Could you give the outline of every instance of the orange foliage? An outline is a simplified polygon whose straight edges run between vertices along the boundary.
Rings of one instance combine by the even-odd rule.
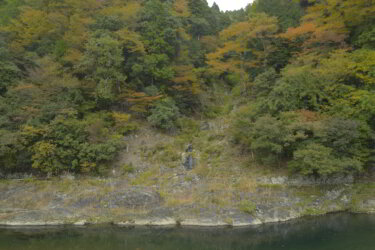
[[[317,121],[321,119],[321,115],[317,112],[315,112],[307,110],[297,110],[296,112],[298,113],[303,120],[303,122],[313,122]]]
[[[349,34],[349,28],[359,25],[375,15],[375,5],[372,0],[352,0],[348,1],[344,0],[326,0],[324,1],[316,1],[314,5],[310,6],[307,10],[307,14],[303,17],[301,26],[294,28],[290,28],[286,33],[281,35],[282,38],[293,39],[308,34],[311,36],[304,43],[305,50],[311,50],[311,45],[315,43],[326,44],[335,43],[345,47],[345,41]]]
[[[142,92],[137,92],[129,90],[128,92],[119,96],[119,99],[126,102],[130,107],[130,110],[134,112],[142,113],[146,113],[147,112],[149,107],[151,107],[154,102],[163,98],[163,95],[152,96],[148,96],[146,93]]]
[[[301,36],[311,33],[315,32],[316,30],[316,25],[312,23],[308,22],[310,23],[304,23],[298,27],[295,28],[291,27],[286,31],[286,33],[281,34],[280,37],[288,39],[294,39]]]

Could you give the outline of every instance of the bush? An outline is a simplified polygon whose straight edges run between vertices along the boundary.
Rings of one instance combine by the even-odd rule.
[[[233,127],[233,134],[236,142],[242,145],[245,150],[253,152],[257,160],[266,165],[272,165],[287,162],[290,170],[304,175],[327,176],[334,174],[340,174],[353,173],[361,171],[366,163],[370,161],[370,149],[369,140],[371,132],[369,127],[364,123],[353,120],[333,117],[327,118],[322,116],[318,113],[305,110],[281,113],[275,117],[268,115],[258,117],[254,114],[252,109],[245,108],[239,112]]]
[[[40,128],[25,126],[22,131],[22,139],[25,147],[29,148],[32,155],[32,167],[42,173],[58,175],[64,172],[80,173],[97,172],[107,163],[113,160],[122,145],[121,135],[115,133],[111,133],[114,125],[110,118],[112,116],[105,113],[91,114],[86,119],[80,120],[73,117],[67,117],[59,116],[50,123]]]
[[[345,157],[339,157],[334,154],[332,149],[319,144],[314,143],[310,143],[304,147],[295,151],[293,160],[290,162],[289,166],[291,170],[296,171],[304,175],[327,176],[339,173],[348,173],[362,170],[363,165],[360,161],[351,158]]]
[[[176,105],[175,101],[171,98],[164,98],[156,103],[154,107],[151,111],[151,114],[147,119],[152,125],[158,128],[165,130],[170,130],[175,128],[176,126],[176,122],[180,115],[179,109]]]
[[[233,130],[235,141],[243,146],[247,151],[251,151],[255,153],[258,160],[263,164],[272,165],[279,163],[281,160],[290,158],[295,150],[301,142],[309,137],[312,129],[310,123],[301,123],[301,119],[302,119],[298,113],[290,112],[281,114],[280,117],[273,117],[269,115],[265,115],[260,117],[253,116],[252,111],[244,108],[243,112],[239,113],[234,123]]]

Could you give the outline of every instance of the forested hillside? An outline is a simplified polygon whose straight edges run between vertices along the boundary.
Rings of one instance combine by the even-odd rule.
[[[245,10],[223,13],[215,3],[211,8],[205,0],[0,0],[0,173],[27,172],[58,175],[65,172],[99,174],[107,168],[124,147],[124,138],[146,123],[165,133],[179,134],[183,117],[211,119],[221,116],[231,116],[231,142],[243,155],[267,168],[286,168],[301,175],[328,176],[340,173],[366,173],[375,163],[375,0],[257,0]],[[219,97],[214,94],[217,86],[221,86],[231,98],[225,109],[214,106]]]

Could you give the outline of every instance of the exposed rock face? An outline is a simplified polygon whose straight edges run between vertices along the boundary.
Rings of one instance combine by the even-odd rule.
[[[140,208],[146,208],[157,207],[162,204],[163,200],[158,192],[152,190],[137,188],[128,188],[127,190],[112,192],[107,194],[92,196],[84,197],[80,198],[70,205],[71,207],[76,209],[91,208],[133,208],[131,209]]]
[[[287,177],[285,176],[275,177],[267,178],[269,177],[258,178],[257,181],[264,184],[286,185],[299,186],[325,185],[350,184],[354,182],[354,177],[351,175],[343,176],[345,175],[339,175],[341,176],[331,177],[323,177],[319,178],[309,177],[300,177],[302,176],[294,177]]]
[[[105,203],[104,207],[113,208],[118,208],[122,207],[127,208],[132,208],[153,207],[160,206],[162,202],[162,199],[158,193],[154,191],[142,190],[126,190],[128,191],[116,192],[108,194],[105,198],[101,200],[101,204]]]

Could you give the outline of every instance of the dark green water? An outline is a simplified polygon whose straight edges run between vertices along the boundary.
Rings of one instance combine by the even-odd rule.
[[[111,250],[124,249],[179,250],[192,249],[196,250],[215,249],[278,250],[276,249],[299,250],[375,250],[375,216],[363,215],[336,214],[327,216],[303,219],[285,223],[238,229],[223,228],[219,229],[185,228],[126,228],[110,226],[70,227],[24,228],[0,228],[0,250],[6,250],[87,250],[107,249]]]

